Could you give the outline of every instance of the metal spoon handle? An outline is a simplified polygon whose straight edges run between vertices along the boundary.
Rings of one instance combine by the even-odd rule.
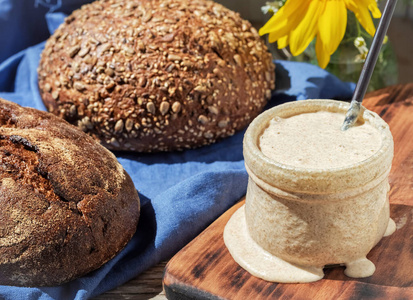
[[[385,37],[392,17],[396,6],[397,0],[388,0],[378,26],[364,64],[352,98],[350,107],[347,113],[343,124],[341,130],[346,130],[353,125],[356,121],[360,112],[361,104],[366,92],[379,55],[382,44]]]

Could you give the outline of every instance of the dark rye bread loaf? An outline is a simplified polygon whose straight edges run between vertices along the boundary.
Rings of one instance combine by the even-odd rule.
[[[99,139],[103,145],[112,150],[126,150],[142,152],[165,151],[197,147],[212,143],[221,138],[232,135],[244,127],[263,109],[274,87],[274,67],[270,54],[254,28],[237,14],[216,3],[206,0],[102,0],[86,5],[72,13],[47,41],[38,69],[40,93],[49,111],[80,127],[84,131]]]
[[[0,98],[0,285],[43,286],[56,285],[71,280],[97,268],[116,255],[127,243],[135,232],[139,215],[139,199],[133,183],[128,175],[117,161],[115,156],[89,136],[65,121],[49,113],[22,107]]]

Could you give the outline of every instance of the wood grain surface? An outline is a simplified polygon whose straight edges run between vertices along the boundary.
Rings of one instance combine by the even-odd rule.
[[[165,266],[167,262],[164,261],[151,268],[125,284],[117,288],[107,292],[92,299],[95,300],[115,300],[119,299],[148,300],[166,300],[165,294],[162,288],[162,281],[163,273]]]
[[[369,253],[368,258],[376,264],[376,272],[369,278],[358,279],[346,277],[343,273],[344,268],[340,267],[325,270],[325,278],[314,283],[298,284],[280,284],[268,282],[254,277],[237,265],[225,247],[222,236],[224,227],[230,217],[243,202],[239,203],[228,211],[170,260],[165,269],[164,288],[168,299],[313,299],[413,299],[413,182],[413,84],[389,87],[385,89],[368,94],[362,105],[378,113],[389,125],[395,141],[395,154],[390,179],[391,188],[390,192],[391,216],[397,223],[397,231],[392,235],[382,239],[376,247]]]
[[[413,194],[413,83],[405,85],[398,85],[390,87],[368,94],[363,103],[365,107],[377,113],[388,123],[394,139],[394,146],[395,150],[391,174],[389,178],[392,188],[390,192],[390,202],[396,204],[404,204],[413,206],[412,196]]]

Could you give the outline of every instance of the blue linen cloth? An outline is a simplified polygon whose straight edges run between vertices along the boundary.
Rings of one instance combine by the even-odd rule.
[[[56,12],[69,13],[83,4],[91,2],[93,0],[0,0],[0,41],[2,41],[2,47],[0,47],[0,63],[13,54],[30,46],[38,43],[46,39],[49,35],[45,14]]]
[[[245,170],[242,152],[242,141],[245,130],[215,144],[197,149],[178,152],[153,154],[115,153],[119,161],[130,175],[140,195],[142,208],[141,215],[136,234],[123,251],[99,269],[71,282],[55,287],[26,288],[7,286],[0,286],[0,299],[18,300],[23,299],[87,299],[119,286],[162,260],[168,259],[241,198],[246,192],[248,175]],[[284,61],[276,61],[277,88],[274,92],[267,108],[287,101],[316,98],[350,99],[355,84],[342,82],[327,72],[313,65]],[[0,97],[27,106],[45,110],[38,91],[36,70],[44,43],[40,43],[15,54],[0,64]],[[63,21],[64,15],[60,13],[47,15],[48,28],[52,31]]]

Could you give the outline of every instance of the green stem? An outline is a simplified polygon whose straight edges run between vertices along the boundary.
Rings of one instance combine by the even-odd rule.
[[[356,19],[355,22],[356,20],[357,30],[358,36],[361,36],[361,32],[362,33],[359,21],[357,19],[356,17]]]
[[[349,37],[347,38],[342,40],[340,43],[343,44],[353,41],[356,37],[351,36],[353,37]]]

